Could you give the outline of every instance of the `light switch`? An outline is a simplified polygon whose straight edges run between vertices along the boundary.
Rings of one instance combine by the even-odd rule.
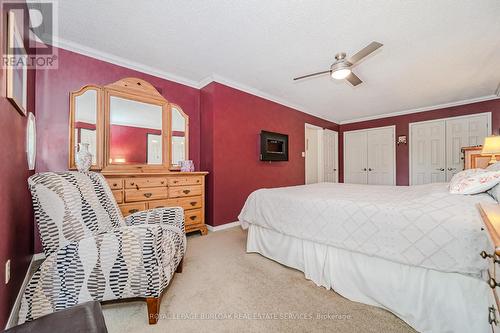
[[[5,264],[5,284],[8,284],[10,280],[10,258]]]
[[[303,152],[301,153],[302,157],[305,157],[305,152]]]

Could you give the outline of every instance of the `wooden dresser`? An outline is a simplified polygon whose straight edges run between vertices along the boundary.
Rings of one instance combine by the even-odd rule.
[[[490,296],[488,320],[492,328],[492,332],[500,332],[500,313],[499,315],[500,303],[499,293],[500,285],[500,205],[493,203],[491,204],[479,204],[478,207],[487,230],[491,241],[494,246],[494,252],[490,253],[486,250],[481,252],[481,257],[489,262],[488,277],[487,283],[490,287],[492,292]]]
[[[200,231],[203,235],[207,235],[207,229],[204,218],[205,214],[205,177],[208,172],[180,172],[148,173],[102,172],[108,183],[124,216],[140,211],[156,208],[165,207],[182,207],[185,211],[185,232]]]

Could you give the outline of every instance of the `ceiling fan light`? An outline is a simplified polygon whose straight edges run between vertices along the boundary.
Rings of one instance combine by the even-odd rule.
[[[344,79],[349,75],[351,74],[351,70],[347,68],[343,68],[336,70],[332,71],[331,76],[333,79],[340,80]]]

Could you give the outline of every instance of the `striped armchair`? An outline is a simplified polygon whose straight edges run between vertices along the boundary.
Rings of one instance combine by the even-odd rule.
[[[46,259],[34,274],[29,282],[22,299],[19,318],[20,323],[91,300],[103,301],[138,297],[147,299],[149,324],[155,324],[157,320],[161,293],[168,285],[175,271],[182,271],[182,259],[185,253],[186,241],[184,230],[183,208],[163,208],[140,212],[131,215],[124,219],[104,177],[98,173],[63,172],[59,173],[48,172],[34,175],[27,180],[32,194],[36,222],[38,226]]]

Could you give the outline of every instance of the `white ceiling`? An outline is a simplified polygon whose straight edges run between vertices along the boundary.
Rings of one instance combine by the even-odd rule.
[[[185,1],[80,0],[59,2],[59,34],[61,46],[193,86],[200,87],[213,79],[336,122],[434,106],[458,101],[487,99],[494,95],[500,81],[500,0],[436,0],[404,1],[318,0],[312,1],[268,0],[209,0]],[[294,76],[328,69],[337,52],[344,51],[351,55],[375,39],[385,46],[362,62],[354,71],[365,83],[355,88],[342,81],[334,81],[328,75],[299,82],[291,81]]]

